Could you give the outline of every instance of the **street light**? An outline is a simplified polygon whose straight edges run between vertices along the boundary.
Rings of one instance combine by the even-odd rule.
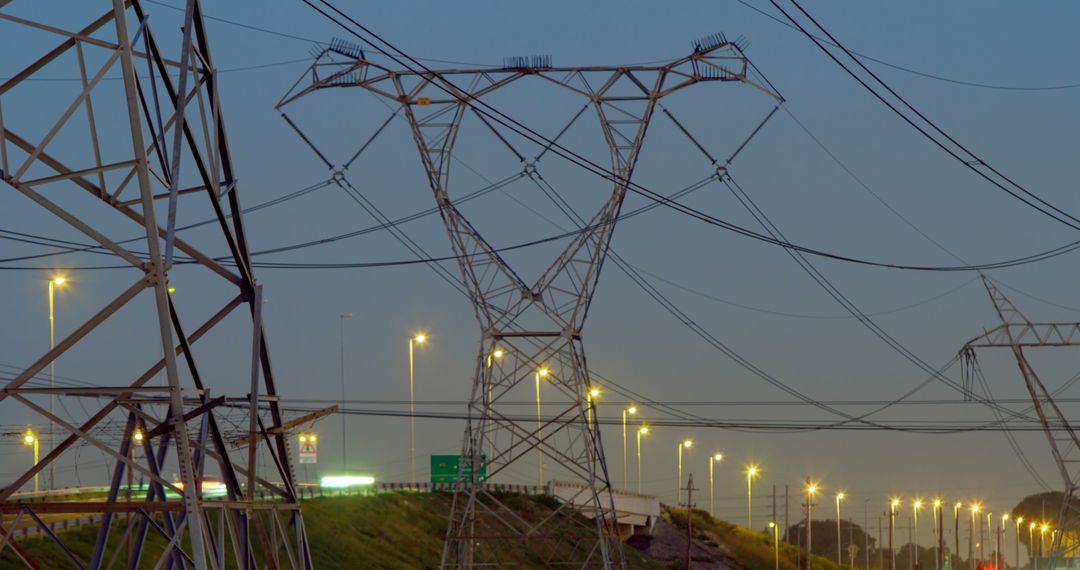
[[[916,499],[913,504],[914,522],[914,551],[912,564],[917,570],[919,567],[919,562],[918,558],[919,550],[918,515],[918,511],[922,506],[922,499]]]
[[[587,394],[587,429],[592,429],[593,425],[593,413],[594,401],[600,396],[601,392],[598,388],[591,388]]]
[[[414,345],[423,345],[427,340],[427,335],[423,333],[419,333],[409,339],[409,393],[410,415],[410,482],[414,483],[417,482],[415,470],[415,417],[414,394]]]
[[[958,570],[958,566],[960,558],[959,555],[959,521],[958,514],[963,505],[959,501],[954,504],[954,551],[953,556],[955,559],[955,563],[953,564],[953,568]]]
[[[136,430],[133,432],[132,439],[137,443],[141,443],[145,437],[144,433],[140,430]]]
[[[39,441],[35,433],[34,433],[29,426],[23,437],[23,444],[32,447],[33,453],[34,467],[39,463]],[[39,472],[35,472],[34,477],[34,492],[36,493],[40,491]]]
[[[842,560],[841,550],[842,543],[841,526],[840,522],[841,518],[841,501],[847,496],[842,492],[838,492],[836,496],[837,529],[837,566],[842,566]]]
[[[933,508],[932,514],[933,516],[933,531],[937,536],[937,540],[935,544],[935,570],[941,570],[943,550],[943,518],[940,517],[942,505],[942,499],[935,499],[932,504]]]
[[[969,564],[971,570],[975,570],[974,547],[974,536],[975,518],[982,506],[976,503],[971,505],[970,509],[971,511],[971,523],[969,529]]]
[[[779,564],[778,547],[779,541],[778,536],[778,527],[775,522],[769,521],[769,528],[773,529],[774,535],[774,570],[779,570]]]
[[[986,559],[985,551],[986,547],[986,541],[991,540],[992,530],[992,512],[987,512],[986,515],[987,524],[986,527],[986,535],[985,540],[980,535],[980,541],[982,545],[980,553],[980,558],[985,561]],[[982,535],[981,529],[979,534]]]
[[[806,519],[807,537],[807,570],[812,570],[812,511],[814,504],[813,502],[814,496],[819,489],[818,485],[807,478],[807,485],[806,489],[807,495],[807,515]]]
[[[544,455],[540,443],[542,439],[541,434],[542,430],[541,407],[541,393],[540,391],[541,379],[545,378],[550,374],[550,370],[546,367],[541,367],[536,372],[534,376],[535,380],[536,403],[537,409],[537,428],[536,433],[537,443],[536,447],[538,455],[538,462],[539,486],[544,487],[543,472],[543,465]]]
[[[340,372],[341,394],[341,411],[342,445],[342,469],[347,471],[347,437],[346,420],[347,414],[344,413],[345,403],[345,358],[344,335],[344,321],[353,317],[352,313],[339,314],[340,344]]]
[[[709,468],[710,502],[709,500],[710,508],[710,515],[715,517],[714,506],[714,463],[722,461],[723,457],[722,453],[717,452],[709,457]]]
[[[677,503],[681,502],[681,489],[682,467],[682,463],[683,449],[685,448],[689,449],[693,443],[691,440],[687,439],[677,443],[677,453],[678,457],[677,464],[677,478],[676,482],[677,498]],[[688,514],[689,512],[689,506],[688,508]]]
[[[66,282],[66,277],[59,275],[54,275],[48,282],[49,331],[50,343],[50,354],[55,348],[55,319],[54,300],[56,288],[64,286]],[[55,357],[50,360],[49,366],[50,386],[51,391],[55,389]],[[55,436],[54,427],[51,422],[48,429],[49,441],[49,451],[55,450]],[[47,486],[50,489],[54,488],[54,462],[50,462]],[[50,391],[49,397],[49,409],[50,415],[55,415],[55,393]]]
[[[895,519],[896,510],[901,504],[901,500],[898,498],[891,498],[890,503],[889,530],[889,543],[890,559],[889,570],[895,570],[895,551],[893,546]]]
[[[637,492],[641,494],[641,436],[649,434],[649,430],[648,426],[643,425],[638,428],[636,433],[637,451],[637,474],[636,478],[637,486]]]
[[[747,475],[748,501],[748,528],[752,529],[752,479],[757,476],[759,472],[759,469],[757,465],[750,465],[747,469],[746,473]]]
[[[1029,553],[1032,560],[1032,569],[1037,570],[1037,560],[1036,553],[1034,547],[1033,536],[1033,532],[1037,525],[1033,520],[1029,526]]]
[[[1017,570],[1021,569],[1020,568],[1019,561],[1020,554],[1019,543],[1020,530],[1021,526],[1025,519],[1021,516],[1016,519],[1014,527],[1015,527],[1015,566]]]
[[[622,410],[622,425],[623,447],[623,487],[628,488],[628,474],[627,429],[627,416],[636,414],[637,410],[636,406],[632,405]]]

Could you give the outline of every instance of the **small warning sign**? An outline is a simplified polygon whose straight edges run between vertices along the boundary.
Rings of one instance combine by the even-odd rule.
[[[317,463],[317,438],[313,435],[302,435],[299,439],[299,464],[313,464]]]

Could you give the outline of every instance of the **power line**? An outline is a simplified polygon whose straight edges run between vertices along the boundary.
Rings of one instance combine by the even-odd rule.
[[[774,0],[769,0],[777,9],[824,53],[884,105],[935,145],[973,172],[996,187],[1042,214],[1074,229],[1080,229],[1080,220],[1042,198],[1010,179],[963,145],[928,118],[894,90],[865,65],[836,38],[794,0],[790,2],[858,66],[902,105],[914,114],[924,124],[942,136],[958,150],[951,148],[898,108],[838,58],[815,36],[807,30]],[[979,167],[984,167],[1001,180],[996,180]],[[1012,186],[1015,190],[1008,188],[1005,184]]]
[[[1024,86],[993,84],[957,79],[918,70],[883,60],[858,51],[850,50],[852,54],[869,61],[907,73],[939,81],[972,87],[1008,91],[1050,91],[1080,88],[1080,83],[1076,83],[1042,86]],[[773,21],[791,29],[798,31],[797,27],[751,4],[745,0],[735,0],[744,6]],[[825,43],[836,47],[840,47],[825,39],[815,35],[815,37]]]

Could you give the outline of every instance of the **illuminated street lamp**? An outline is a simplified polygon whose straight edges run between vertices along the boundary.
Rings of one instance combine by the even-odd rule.
[[[937,538],[934,549],[935,551],[935,570],[941,570],[943,551],[943,518],[941,517],[942,499],[935,499],[932,504],[933,526],[933,531]]]
[[[812,570],[812,512],[814,504],[814,496],[819,489],[818,484],[811,481],[808,477],[806,490],[807,496],[807,515],[806,519],[807,537],[807,570]]]
[[[914,544],[913,565],[917,570],[919,567],[919,562],[918,558],[919,548],[918,517],[918,513],[923,504],[921,499],[916,499],[913,503],[914,525]]]
[[[842,543],[841,526],[840,522],[841,518],[841,501],[845,499],[845,492],[838,492],[835,499],[837,518],[837,565],[842,566],[842,560],[841,549]]]
[[[1005,564],[1005,560],[1003,552],[1002,544],[1004,540],[1004,536],[1003,535],[1007,527],[1007,523],[1010,517],[1010,516],[1007,512],[1001,516],[1001,523],[998,532],[997,564],[998,568],[1002,568]]]
[[[637,486],[637,492],[641,494],[641,459],[642,455],[641,450],[641,436],[649,434],[649,429],[647,425],[642,425],[636,430],[637,453],[637,474],[636,478]]]
[[[677,443],[677,478],[676,482],[677,498],[677,503],[681,502],[681,490],[682,468],[682,463],[683,449],[692,447],[693,443],[691,440],[687,439]]]
[[[1037,525],[1033,520],[1029,525],[1029,541],[1028,545],[1029,549],[1029,553],[1032,560],[1032,566],[1033,570],[1037,570],[1037,561],[1036,552],[1034,547],[1033,536],[1033,532]]]
[[[747,477],[748,499],[748,524],[747,528],[752,528],[752,484],[753,478],[757,476],[759,472],[759,469],[757,465],[750,465],[746,471]]]
[[[537,411],[537,428],[536,432],[538,461],[539,485],[544,487],[543,472],[543,463],[544,457],[540,442],[542,438],[541,397],[540,387],[541,385],[541,380],[545,378],[550,374],[550,370],[546,367],[541,367],[534,373]]]
[[[773,530],[774,534],[774,570],[779,570],[779,561],[778,548],[779,542],[778,527],[775,522],[769,521],[769,528]]]
[[[636,414],[637,410],[636,406],[632,405],[622,410],[622,425],[623,447],[623,487],[628,489],[628,465],[627,436],[627,416]]]
[[[889,570],[895,570],[895,551],[893,545],[894,536],[895,518],[897,508],[901,506],[901,500],[898,498],[891,498],[890,503],[889,530],[889,543],[890,559]]]
[[[56,289],[66,284],[66,277],[59,275],[54,275],[48,282],[49,333],[50,341],[50,354],[55,348],[55,304],[54,299]],[[49,365],[50,389],[55,390],[55,366],[56,358],[51,358]],[[55,436],[53,424],[51,422],[48,429],[49,443],[48,448],[50,452],[55,449]],[[54,474],[54,462],[50,462],[48,475],[47,488],[51,489],[55,487]],[[50,390],[49,399],[49,409],[50,415],[55,415],[55,393]]]
[[[969,529],[969,563],[971,570],[975,570],[974,543],[974,537],[975,519],[977,514],[981,508],[980,504],[975,503],[970,506],[971,516],[971,523]]]
[[[39,461],[39,439],[29,426],[23,437],[23,444],[33,448],[33,465],[36,466]],[[36,493],[40,491],[39,472],[35,472],[34,477],[34,492]]]
[[[953,557],[954,559],[953,568],[958,570],[959,560],[960,560],[959,555],[959,512],[963,505],[959,501],[954,504],[954,548]]]
[[[715,517],[714,504],[714,464],[723,460],[723,454],[718,452],[709,457],[710,503],[710,515]]]
[[[423,333],[419,333],[409,339],[409,393],[410,415],[410,482],[417,482],[416,474],[415,426],[414,384],[414,345],[423,345],[427,340],[427,335]]]
[[[1019,564],[1020,550],[1019,536],[1021,526],[1025,519],[1022,516],[1017,518],[1014,525],[1015,529],[1015,567],[1019,570],[1020,566]]]

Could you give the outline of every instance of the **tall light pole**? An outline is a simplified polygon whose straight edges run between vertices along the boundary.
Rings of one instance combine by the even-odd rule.
[[[894,536],[895,517],[897,508],[902,504],[899,498],[893,498],[890,502],[889,531],[889,545],[890,557],[889,570],[895,570],[895,563]]]
[[[1045,536],[1046,532],[1049,528],[1048,524],[1044,523],[1040,527],[1039,557],[1045,557]],[[1036,559],[1037,564],[1038,559]]]
[[[757,465],[750,465],[746,471],[747,476],[748,502],[748,523],[747,528],[752,529],[752,484],[753,478],[757,476],[759,472],[759,469]]]
[[[408,354],[409,358],[409,393],[410,415],[410,482],[414,483],[417,482],[415,470],[415,462],[416,458],[415,447],[415,414],[414,391],[414,345],[423,345],[427,340],[427,334],[420,333],[410,337]]]
[[[987,539],[990,539],[992,534],[992,526],[991,521],[993,512],[986,512],[986,518],[987,522],[986,529],[986,536],[984,539],[982,535],[982,530],[980,530],[980,542],[981,546],[980,551],[980,557],[985,563],[986,557],[985,551]]]
[[[636,414],[637,410],[636,406],[632,405],[622,410],[622,425],[623,447],[623,487],[628,489],[628,461],[627,438],[627,416]]]
[[[913,566],[918,570],[919,568],[919,544],[918,521],[918,514],[919,510],[922,506],[922,502],[921,499],[916,499],[913,503],[914,525],[914,541]]]
[[[769,524],[769,528],[773,530],[774,534],[774,570],[779,570],[779,561],[778,548],[779,540],[778,527],[776,523],[770,520]]]
[[[974,532],[976,516],[980,509],[981,508],[979,504],[972,504],[970,509],[971,513],[971,521],[969,529],[969,564],[970,570],[976,570],[974,552]]]
[[[50,353],[55,347],[55,323],[54,300],[56,288],[63,286],[66,282],[66,278],[62,276],[54,276],[48,282],[49,331],[50,343]],[[50,389],[55,389],[55,358],[50,360],[49,368],[50,382]],[[53,423],[50,422],[48,431],[49,439],[49,447],[50,453],[55,447],[55,435]],[[55,485],[54,476],[54,466],[55,462],[50,462],[47,489],[53,489]],[[50,415],[55,415],[55,393],[50,391],[49,402],[49,409]]]
[[[842,565],[842,541],[841,526],[840,522],[841,518],[841,502],[845,497],[845,493],[841,492],[836,494],[837,533],[837,563],[838,567]]]
[[[593,421],[593,410],[595,406],[595,403],[602,392],[596,388],[592,388],[586,393],[587,415],[587,430],[592,430],[594,426]]]
[[[818,484],[811,482],[808,477],[806,490],[807,502],[807,513],[806,517],[807,537],[807,570],[812,570],[812,512],[814,504],[814,496],[818,490]]]
[[[681,503],[681,486],[680,482],[682,477],[682,463],[683,449],[685,448],[689,449],[693,443],[691,440],[687,439],[677,443],[677,477],[676,481],[677,499],[677,503]],[[688,517],[689,515],[689,506],[688,508]]]
[[[347,471],[347,435],[345,407],[346,394],[345,389],[345,358],[344,335],[344,321],[353,317],[352,313],[339,314],[340,364],[341,404],[341,408],[338,413],[341,413],[342,443],[342,469]]]
[[[638,428],[636,433],[637,451],[637,473],[636,477],[637,487],[637,492],[641,494],[641,460],[642,456],[641,449],[641,436],[649,434],[649,430],[648,426],[643,425]]]
[[[1037,570],[1037,560],[1034,546],[1033,537],[1033,532],[1036,527],[1037,526],[1035,522],[1031,522],[1029,526],[1029,542],[1028,544],[1031,561],[1032,570]]]
[[[1016,570],[1020,569],[1019,559],[1020,557],[1020,550],[1019,548],[1020,544],[1019,540],[1021,526],[1025,519],[1022,516],[1017,518],[1014,525],[1015,529],[1015,566]]]
[[[718,452],[709,457],[709,504],[709,511],[711,516],[715,516],[714,505],[714,464],[723,460],[723,454]]]
[[[935,499],[933,503],[934,531],[937,536],[935,548],[935,570],[941,570],[943,563],[943,517],[941,512],[942,506],[942,499]]]
[[[546,378],[550,374],[550,370],[544,366],[536,370],[535,377],[536,410],[537,412],[537,430],[536,437],[538,442],[542,439],[541,394],[540,388],[542,379]],[[542,446],[538,444],[536,448],[538,456],[538,470],[539,476],[538,483],[541,487],[544,486],[543,471],[543,467],[544,455],[542,450]]]
[[[36,435],[29,426],[28,426],[23,438],[23,444],[32,447],[33,451],[33,465],[37,465],[39,461],[39,441]],[[40,492],[39,473],[34,473],[34,493]]]

